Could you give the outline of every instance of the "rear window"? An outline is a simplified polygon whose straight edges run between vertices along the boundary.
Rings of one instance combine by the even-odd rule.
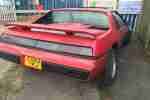
[[[35,23],[41,24],[45,24],[60,23],[79,23],[89,25],[91,25],[92,28],[96,28],[107,29],[109,28],[109,23],[108,16],[105,14],[101,12],[95,12],[79,11],[52,11],[54,12],[50,12],[48,13],[44,16],[36,21]]]

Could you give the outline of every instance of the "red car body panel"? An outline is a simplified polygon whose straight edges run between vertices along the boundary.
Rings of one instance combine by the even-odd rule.
[[[82,71],[86,71],[90,73],[88,78],[93,79],[98,75],[103,73],[104,72],[106,60],[107,58],[107,53],[110,48],[112,48],[113,44],[117,43],[119,44],[125,34],[128,30],[129,29],[125,26],[121,29],[124,31],[121,31],[116,28],[116,24],[113,18],[111,11],[95,9],[91,8],[83,8],[79,9],[60,9],[55,11],[73,10],[82,11],[98,12],[102,12],[104,13],[108,16],[109,20],[109,30],[105,31],[104,30],[92,29],[88,29],[88,24],[87,26],[85,25],[83,26],[79,24],[76,24],[72,23],[72,25],[64,24],[52,24],[48,25],[34,24],[28,24],[18,23],[10,24],[10,26],[15,26],[11,28],[10,27],[6,33],[7,34],[22,37],[28,38],[45,41],[50,41],[67,44],[71,45],[75,45],[89,47],[93,48],[93,54],[94,58],[85,58],[62,54],[59,54],[51,52],[47,52],[40,50],[32,48],[27,48],[15,45],[13,45],[6,43],[1,43],[0,41],[0,51],[3,52],[12,54],[16,55],[20,57],[22,63],[23,63],[23,59],[25,55],[31,56],[34,57],[39,58],[43,61],[45,61],[51,64],[52,63],[66,66],[67,67],[79,69]],[[95,37],[94,39],[76,37],[73,35],[61,36],[59,35],[41,32],[33,32],[29,30],[32,28],[34,28],[52,30],[70,32],[77,32],[81,33],[88,34]],[[19,27],[24,27],[25,29],[24,31],[23,29]]]
[[[85,59],[77,58],[69,56],[68,56],[57,54],[46,52],[41,51],[37,50],[29,49],[16,46],[13,45],[13,46],[9,44],[1,43],[0,44],[0,49],[1,47],[0,51],[3,52],[9,53],[8,52],[11,54],[18,55],[21,59],[22,61],[25,55],[34,57],[42,59],[42,60],[47,62],[51,64],[51,63],[58,64],[66,66],[70,66],[68,67],[73,68],[80,69],[81,71],[85,71],[90,72],[89,78],[91,78],[89,79],[95,78],[96,74],[99,73],[103,72],[104,68],[104,67],[98,65],[104,65],[105,63],[106,55],[100,58],[95,60],[89,59]],[[23,64],[23,61],[20,62]],[[95,67],[96,66],[98,67]]]

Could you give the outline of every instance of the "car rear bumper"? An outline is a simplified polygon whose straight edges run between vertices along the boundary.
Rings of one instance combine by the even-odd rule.
[[[103,57],[99,59],[95,60],[91,60],[78,58],[73,57],[65,56],[60,55],[51,53],[48,52],[48,53],[41,51],[43,52],[36,50],[31,50],[33,49],[19,47],[12,45],[1,43],[0,44],[0,57],[2,57],[8,60],[18,63],[22,63],[22,61],[21,60],[24,55],[31,56],[38,58],[40,58],[42,61],[43,69],[55,72],[63,73],[63,74],[67,75],[84,80],[93,79],[99,74],[104,71],[105,57]]]
[[[70,76],[76,78],[83,80],[88,80],[89,76],[89,72],[73,68],[69,68],[69,67],[57,64],[49,63],[44,61],[42,62],[43,68],[43,70],[47,70],[48,71],[62,73],[62,74]],[[2,52],[0,52],[0,58],[6,59],[6,60],[17,63],[18,64],[20,64],[20,57],[16,55],[6,53]]]

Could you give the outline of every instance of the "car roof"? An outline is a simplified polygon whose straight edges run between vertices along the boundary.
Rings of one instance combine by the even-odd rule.
[[[114,11],[114,10],[102,7],[95,7],[97,8],[93,7],[85,7],[81,8],[61,8],[55,9],[51,9],[51,11],[65,11],[63,10],[68,11],[89,11],[100,12],[104,12],[105,13]]]

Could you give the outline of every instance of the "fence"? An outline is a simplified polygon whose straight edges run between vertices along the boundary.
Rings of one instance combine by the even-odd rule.
[[[84,6],[83,5],[83,0],[41,0],[41,4],[45,5],[44,8],[45,10],[53,8],[76,8]],[[51,1],[51,2],[50,3],[50,1]]]
[[[136,31],[136,27],[139,14],[120,14],[120,15],[124,21],[128,24],[130,30],[134,32]]]
[[[17,21],[15,20],[17,19],[18,21],[23,21],[32,20],[31,16],[40,16],[47,12],[48,9],[57,8],[77,8],[85,6],[83,4],[83,2],[85,0],[39,0],[40,4],[44,5],[43,6],[43,11],[38,12],[38,11],[35,10],[36,8],[34,4],[33,5],[32,0],[15,0],[15,2],[14,4],[14,0],[9,0],[11,1],[11,5],[0,5],[0,23],[5,23]],[[129,28],[133,31],[135,31],[137,19],[138,18],[138,14],[120,14],[121,16],[126,22],[129,26]],[[17,10],[15,12],[15,6]],[[16,13],[17,14],[17,18],[16,17]]]
[[[16,21],[16,15],[15,6],[13,0],[11,0],[10,4],[11,3],[12,4],[6,5],[0,5],[0,24],[3,24],[12,22]]]
[[[43,6],[43,10],[47,10],[53,8],[76,8],[84,6],[83,5],[83,0],[38,0],[38,4],[36,4],[32,1],[34,0],[16,0],[16,9],[19,10],[32,10],[36,9],[36,5],[40,5],[39,4]]]
[[[47,12],[47,10],[55,8],[78,8],[83,6],[83,0],[39,0],[39,4],[43,6],[41,10],[43,11],[37,11],[36,9],[36,5],[31,1],[33,0],[16,0],[16,9],[17,17],[18,21],[24,21],[32,19],[31,17],[37,15],[35,16],[40,16]],[[19,4],[21,5],[18,5]]]

